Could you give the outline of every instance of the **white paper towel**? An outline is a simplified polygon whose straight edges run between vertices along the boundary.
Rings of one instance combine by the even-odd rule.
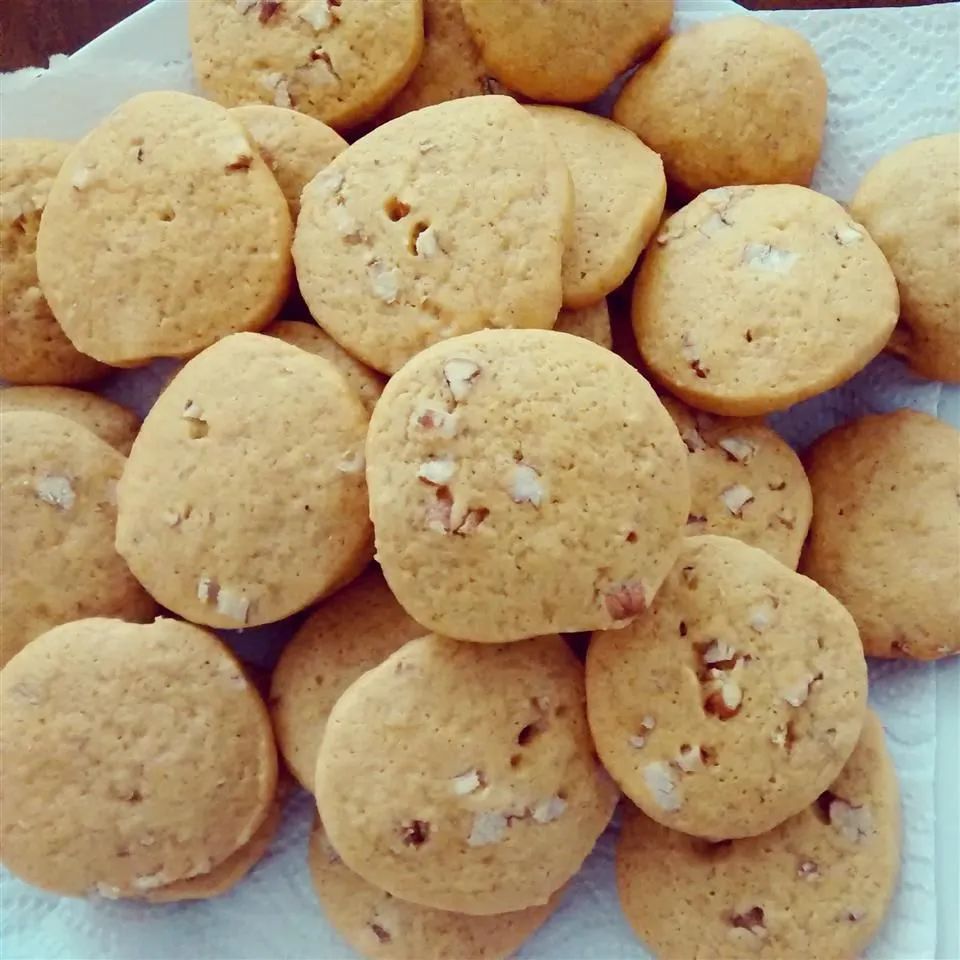
[[[266,958],[345,958],[353,955],[324,922],[315,902],[304,860],[312,804],[302,792],[288,806],[283,830],[266,858],[231,895],[205,903],[153,906],[127,902],[62,899],[35,891],[4,871],[0,876],[0,952],[6,960],[161,960],[184,957],[262,960]],[[960,10],[953,5],[899,10],[780,12],[768,16],[807,34],[824,62],[830,85],[828,134],[815,186],[843,201],[849,197],[864,170],[878,157],[903,141],[960,128]],[[901,781],[904,817],[904,858],[900,888],[888,921],[868,954],[875,959],[958,958],[958,803],[957,746],[960,741],[960,662],[939,665],[872,663],[871,700],[883,719]],[[160,0],[71,59],[57,58],[50,73],[30,69],[4,77],[0,89],[2,136],[78,137],[122,100],[146,89],[193,89],[186,44],[185,2]],[[520,957],[559,960],[612,960],[647,957],[621,917],[612,879],[612,829],[604,836],[552,920],[521,950]],[[771,419],[789,440],[800,448],[831,426],[866,412],[912,406],[960,424],[960,390],[914,378],[894,359],[880,358],[848,384]],[[116,376],[106,392],[144,411],[172,366],[157,363],[148,371]],[[263,662],[273,660],[277,637],[290,632],[289,625],[232,638],[241,655]],[[678,0],[677,27],[742,10],[723,0]]]

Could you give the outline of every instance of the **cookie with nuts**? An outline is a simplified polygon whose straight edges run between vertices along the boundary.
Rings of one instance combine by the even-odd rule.
[[[737,960],[746,956],[780,960],[785,957],[858,957],[879,929],[896,889],[901,841],[899,794],[896,776],[879,719],[868,710],[859,742],[836,780],[800,812],[761,837],[713,842],[688,836],[658,824],[631,806],[626,810],[617,848],[616,875],[622,909],[637,935],[656,956],[712,960]]]
[[[412,641],[349,686],[330,714],[318,759],[315,785],[318,807],[331,844],[348,867],[393,896],[438,909],[486,916],[543,905],[579,868],[612,815],[619,792],[595,759],[586,721],[582,667],[559,636],[544,637],[508,645],[467,644],[432,635]]]
[[[676,563],[649,610],[624,630],[594,633],[587,654],[588,715],[599,757],[623,790],[649,817],[674,830],[715,840],[759,835],[799,812],[835,779],[858,741],[866,707],[867,681],[866,665],[854,620],[837,600],[812,581],[783,566],[765,552],[732,539],[707,535],[688,538]]]
[[[856,620],[867,656],[891,658],[935,659],[960,653],[960,550],[960,432],[947,423],[915,410],[900,410],[893,413],[867,416],[836,428],[817,441],[806,456],[814,504],[814,517],[800,570],[820,583],[844,604]]]
[[[865,366],[885,346],[899,314],[896,283],[885,257],[866,231],[835,200],[802,187],[784,184],[721,188],[707,191],[667,220],[645,255],[633,292],[632,321],[640,352],[652,375],[674,394],[699,409],[730,416],[749,416],[775,411],[836,386]]]
[[[562,309],[559,313],[554,327],[555,331],[579,336],[607,349],[613,349],[613,344],[610,314],[606,299],[603,299],[593,305],[577,309]]]
[[[685,448],[672,421],[646,380],[618,356],[582,338],[554,331],[503,330],[487,331],[442,342],[417,355],[390,380],[372,418],[367,450],[371,510],[381,567],[397,599],[417,621],[438,632],[464,640],[506,642],[551,632],[571,632],[625,625],[644,610],[675,560],[690,507]]]

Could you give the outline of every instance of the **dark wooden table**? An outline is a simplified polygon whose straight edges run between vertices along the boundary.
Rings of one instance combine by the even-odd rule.
[[[144,5],[149,0],[0,0],[0,70],[10,70],[25,66],[45,65],[49,56],[56,53],[71,53]],[[946,0],[741,0],[741,5],[753,9],[862,7],[913,5],[918,2],[946,2]]]

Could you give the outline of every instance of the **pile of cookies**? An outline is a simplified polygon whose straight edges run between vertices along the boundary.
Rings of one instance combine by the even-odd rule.
[[[897,883],[900,835],[897,781],[879,721],[867,708],[866,655],[929,660],[960,653],[960,433],[914,410],[862,417],[820,438],[801,460],[761,417],[842,384],[886,348],[923,376],[960,381],[959,136],[912,142],[876,164],[847,208],[809,188],[824,133],[827,85],[814,52],[797,33],[742,16],[670,35],[671,0],[378,0],[210,0],[190,6],[191,50],[205,99],[171,91],[143,94],[121,105],[77,144],[5,140],[0,187],[3,268],[0,414],[3,584],[0,611],[3,864],[30,883],[57,893],[165,902],[218,896],[240,881],[268,849],[293,780],[315,796],[318,814],[305,856],[326,918],[361,955],[389,960],[508,957],[551,915],[623,798],[616,874],[623,910],[642,942],[661,957],[856,956],[879,928]],[[142,421],[88,389],[165,357],[182,361]],[[216,633],[278,623],[300,614],[269,678],[242,664]],[[640,59],[606,118],[581,109]]]

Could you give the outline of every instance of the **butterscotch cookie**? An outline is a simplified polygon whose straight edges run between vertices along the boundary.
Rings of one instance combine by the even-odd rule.
[[[125,457],[76,422],[49,413],[22,410],[0,414],[0,497],[0,566],[3,578],[0,593],[0,666],[41,633],[57,625],[89,616],[114,616],[129,620],[150,620],[156,605],[135,579],[113,546],[116,517],[116,486],[124,467]]]
[[[833,781],[857,743],[866,707],[867,673],[855,623],[841,604],[815,583],[783,566],[763,551],[726,537],[688,537],[678,560],[649,610],[625,630],[594,633],[587,655],[588,712],[594,740],[603,763],[628,796],[650,817],[673,829],[711,840],[759,835],[799,812]]]
[[[557,150],[527,112],[509,97],[490,96],[469,98],[428,107],[380,127],[345,150],[306,187],[293,249],[300,289],[313,317],[349,352],[378,370],[391,374],[416,353],[437,340],[487,327],[552,327],[561,304],[561,260],[572,215],[572,191],[569,174]]]
[[[136,365],[157,356],[189,356],[228,333],[263,327],[274,315],[287,294],[291,273],[289,249],[292,227],[284,195],[238,121],[218,105],[179,92],[144,93],[122,104],[70,152],[50,191],[37,241],[37,264],[41,286],[56,317],[75,346],[101,360],[121,366]]]
[[[901,410],[894,413],[868,416],[837,428],[813,444],[806,461],[814,500],[814,517],[800,569],[820,583],[846,606],[857,622],[866,653],[871,656],[931,659],[960,653],[960,552],[957,535],[960,528],[960,433],[950,425],[917,411]]]
[[[186,364],[165,389],[143,423],[118,489],[117,547],[137,577],[163,605],[191,621],[229,629],[281,620],[339,587],[361,571],[371,555],[371,535],[363,470],[367,415],[354,391],[332,364],[295,347],[258,334],[237,334],[220,341]]]
[[[303,624],[285,648],[273,672],[270,691],[270,707],[279,747],[290,770],[305,789],[313,792],[318,751],[330,710],[351,683],[368,670],[379,664],[407,642],[426,633],[425,629],[410,618],[395,600],[376,565],[372,565],[359,578],[319,606]]]
[[[324,358],[337,367],[357,393],[366,410],[371,413],[382,392],[385,381],[383,377],[348,353],[310,318],[305,322],[280,320],[261,331],[266,335],[275,337],[308,352]]]
[[[40,636],[2,669],[0,680],[4,712],[2,850],[3,864],[31,884],[65,895],[139,896],[182,879],[206,873],[250,840],[268,813],[275,791],[278,768],[268,712],[232,654],[213,634],[186,623],[160,618],[147,626],[94,617],[59,626]]]
[[[509,913],[479,916],[434,909],[398,899],[363,879],[344,864],[327,839],[318,818],[309,837],[309,866],[314,890],[329,923],[355,951],[371,960],[448,960],[453,957],[474,960],[506,960],[544,923],[556,908],[565,891],[561,889],[544,904]]]
[[[674,393],[699,409],[732,416],[755,415],[781,409],[840,384],[866,365],[887,342],[899,312],[896,282],[883,254],[865,231],[831,198],[792,184],[708,190],[669,219],[645,255],[633,292],[632,320],[640,352],[653,375]]]
[[[613,346],[610,315],[606,300],[604,299],[597,303],[580,309],[564,309],[559,312],[554,328],[557,331],[582,337],[610,350]]]
[[[577,871],[610,819],[619,793],[595,759],[585,716],[582,667],[560,637],[545,637],[508,645],[466,644],[432,635],[412,641],[353,683],[332,709],[319,753],[316,778],[317,804],[331,843],[345,863],[367,881],[397,897],[438,909],[486,916],[542,905]]]
[[[260,104],[237,107],[230,110],[231,115],[242,124],[266,164],[273,173],[287,201],[292,219],[296,221],[300,208],[300,196],[305,185],[348,145],[340,135],[320,121],[303,113],[284,108]]]
[[[0,167],[0,258],[3,264],[3,282],[0,288],[0,378],[16,383],[32,384],[81,382],[91,380],[108,372],[106,367],[76,349],[55,319],[39,287],[36,263],[36,242],[41,216],[52,183],[70,149],[70,145],[47,140],[10,139],[1,141],[3,161]]]
[[[423,0],[283,0],[207,0],[189,5],[190,45],[197,81],[207,95],[228,106],[262,102],[303,112],[343,130],[372,117],[404,86],[419,61],[423,45]]]
[[[10,412],[20,410],[32,410],[54,414],[74,421],[84,427],[124,455],[128,455],[140,426],[140,421],[136,414],[122,406],[96,394],[71,388],[51,386],[22,386],[3,389],[0,393],[0,412]]]
[[[900,321],[887,349],[904,357],[912,369],[930,378],[960,382],[960,260],[960,135],[955,133],[913,141],[888,154],[867,172],[850,204],[851,215],[863,223],[888,259],[897,280],[900,296]]]
[[[566,0],[562,3],[544,3],[539,0],[513,0],[509,3],[486,0],[462,0],[463,14],[489,70],[501,82],[535,100],[572,103],[589,101],[598,96],[621,72],[656,46],[668,33],[673,11],[673,0]]]
[[[504,642],[551,632],[571,632],[625,625],[647,606],[676,557],[690,507],[685,450],[674,424],[646,380],[618,356],[579,337],[552,331],[485,331],[437,344],[415,357],[390,380],[372,418],[367,447],[367,477],[379,559],[390,587],[407,612],[426,627],[459,639]]]
[[[686,530],[688,535],[713,534],[734,538],[764,550],[791,569],[796,569],[812,515],[812,497],[809,483],[799,458],[784,440],[759,418],[722,418],[694,411],[672,397],[660,397],[673,419],[688,450],[688,464],[691,481],[691,505]]]
[[[595,303],[622,283],[633,268],[639,255],[658,225],[664,206],[666,186],[660,157],[646,146],[631,132],[607,119],[564,107],[534,106],[528,108],[537,122],[553,139],[569,168],[574,186],[574,229],[563,258],[563,302],[566,307],[577,308]]]
[[[739,960],[744,957],[859,957],[879,928],[892,899],[899,869],[901,835],[898,785],[879,720],[869,711],[858,744],[836,781],[802,811],[762,837],[712,843],[664,828],[631,806],[626,812],[617,850],[617,885],[623,910],[635,933],[657,956],[710,960]]]
[[[808,186],[820,154],[827,107],[827,84],[821,65],[809,42],[794,30],[744,15],[701,23],[670,37],[627,81],[613,109],[614,120],[633,131],[662,158],[668,181],[690,197],[710,188],[738,184],[794,183]]]

